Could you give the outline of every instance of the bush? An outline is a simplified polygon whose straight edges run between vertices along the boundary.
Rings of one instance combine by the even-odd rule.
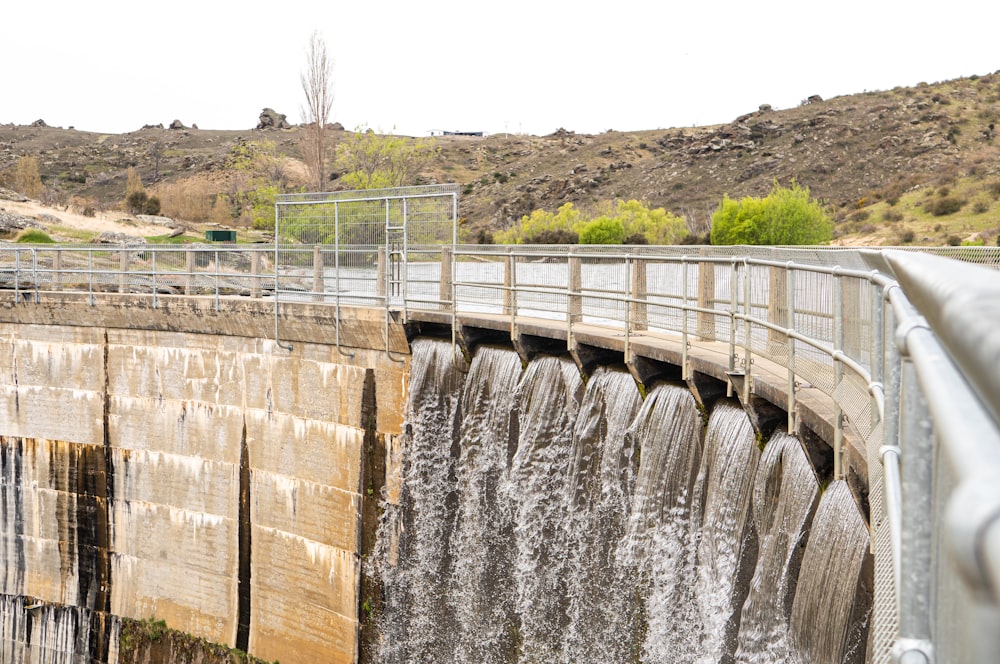
[[[896,210],[890,209],[885,209],[882,214],[883,219],[887,222],[897,222],[902,220],[904,215],[900,212]]]
[[[949,246],[959,246],[961,243],[961,238],[958,236],[953,234],[946,237],[946,241]]]
[[[623,244],[629,245],[648,245],[649,243],[648,239],[643,234],[639,233],[635,233],[625,238]]]
[[[828,243],[833,237],[833,224],[827,212],[821,204],[810,197],[808,188],[803,188],[793,181],[791,188],[783,188],[775,181],[769,195],[763,199],[746,197],[737,202],[725,196],[712,218],[711,243],[715,245],[747,244],[754,245],[799,245]]]
[[[984,201],[976,201],[973,207],[973,212],[976,214],[982,214],[988,211],[990,206]]]
[[[594,220],[586,224],[579,233],[579,240],[581,244],[592,245],[619,245],[623,243],[626,237],[626,232],[622,223],[617,219],[603,217]]]
[[[37,229],[25,229],[19,233],[15,241],[18,243],[41,244],[50,244],[55,242],[48,234],[41,230]]]
[[[578,233],[564,229],[553,229],[551,230],[545,230],[537,233],[531,237],[524,240],[524,244],[577,244],[579,239]]]
[[[945,196],[946,197],[938,198],[928,204],[926,208],[933,216],[943,216],[957,212],[965,205],[965,201],[957,197]]]
[[[147,199],[144,209],[144,214],[154,216],[159,215],[161,208],[160,199],[154,196],[152,196]]]
[[[126,201],[126,209],[131,214],[141,214],[143,213],[148,202],[148,196],[145,191],[138,190],[140,191],[134,191],[127,196]]]
[[[915,238],[915,232],[912,230],[907,230],[898,235],[898,240],[899,244],[907,244],[913,242]]]

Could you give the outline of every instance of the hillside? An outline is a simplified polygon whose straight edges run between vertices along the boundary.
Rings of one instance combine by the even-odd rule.
[[[772,110],[766,105],[725,125],[589,135],[562,129],[549,136],[430,137],[438,151],[420,176],[420,182],[455,182],[464,185],[460,213],[472,238],[478,230],[502,230],[536,208],[554,209],[568,201],[582,208],[605,199],[634,198],[685,216],[693,233],[707,232],[711,214],[723,196],[765,195],[775,179],[786,185],[794,178],[836,211],[838,243],[865,244],[996,242],[1000,229],[1000,142],[995,137],[1000,117],[1000,73],[823,100],[813,96],[794,109]],[[10,172],[20,155],[36,155],[46,192],[43,201],[66,210],[67,206],[113,210],[124,196],[126,168],[135,165],[151,192],[172,186],[211,201],[239,184],[230,159],[233,147],[247,141],[273,141],[276,151],[289,157],[288,179],[293,187],[301,184],[304,171],[298,162],[301,128],[235,131],[149,128],[115,136],[51,127],[0,125],[0,173]],[[221,210],[201,222],[232,223]]]

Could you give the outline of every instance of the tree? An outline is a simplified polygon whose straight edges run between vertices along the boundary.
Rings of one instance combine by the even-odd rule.
[[[303,156],[313,182],[319,192],[325,190],[326,167],[330,146],[328,126],[333,104],[333,63],[328,57],[325,39],[317,32],[313,32],[306,51],[307,61],[306,70],[300,76],[301,83],[306,99],[306,104],[301,111],[305,126],[303,144]]]
[[[716,245],[745,244],[754,245],[803,245],[828,243],[832,238],[833,223],[821,203],[810,198],[809,188],[803,188],[793,180],[791,188],[781,187],[775,180],[768,196],[764,198],[746,197],[737,202],[726,196],[712,217],[711,244]]]
[[[371,189],[397,187],[413,184],[422,169],[435,153],[435,149],[430,142],[420,139],[412,139],[388,134],[384,135],[376,134],[373,130],[360,127],[341,142],[338,152],[338,164],[346,173],[341,179],[349,189]]]

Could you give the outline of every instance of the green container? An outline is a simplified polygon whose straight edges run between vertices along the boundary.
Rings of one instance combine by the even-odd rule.
[[[212,242],[223,242],[236,243],[236,230],[206,230],[206,240]]]

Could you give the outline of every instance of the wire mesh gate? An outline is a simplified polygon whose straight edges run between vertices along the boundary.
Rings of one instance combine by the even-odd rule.
[[[342,304],[377,306],[400,312],[405,321],[407,302],[437,302],[451,298],[440,289],[442,277],[442,248],[457,243],[458,185],[449,184],[326,193],[281,194],[276,201],[274,262],[276,302],[305,299],[336,304],[337,308]],[[279,344],[279,304],[275,308],[275,337]]]

